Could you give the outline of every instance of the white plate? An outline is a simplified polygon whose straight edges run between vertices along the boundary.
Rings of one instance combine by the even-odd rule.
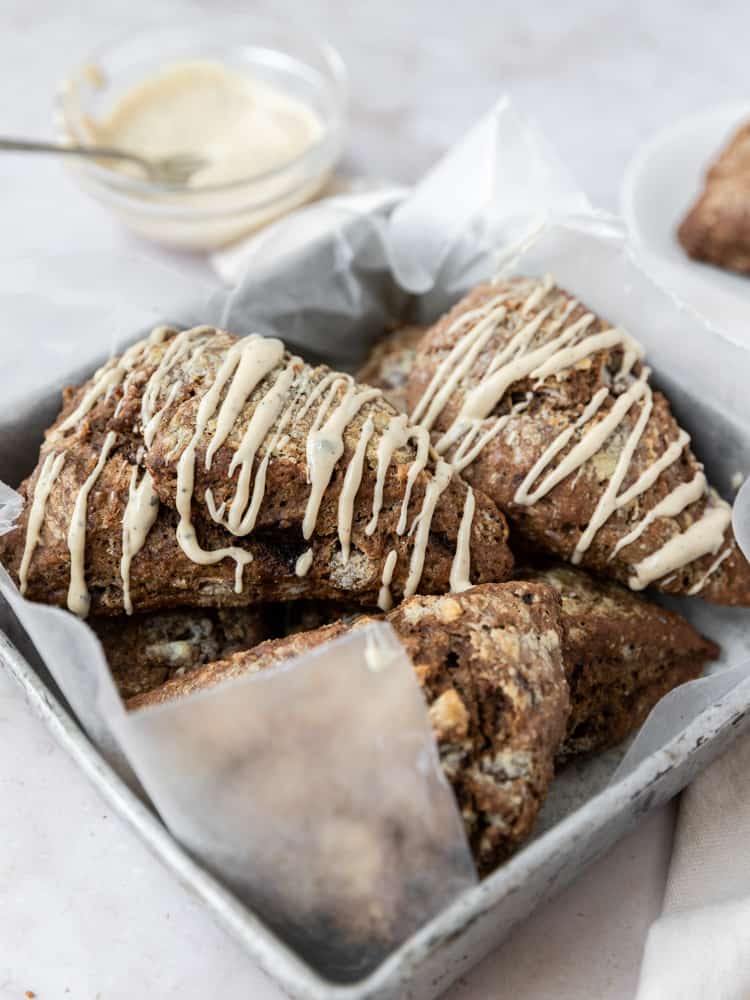
[[[750,102],[715,108],[686,118],[656,135],[637,152],[626,170],[621,193],[622,212],[638,251],[656,278],[735,339],[750,343],[750,278],[691,260],[677,241],[676,230],[702,189],[706,171],[741,124],[750,119]]]

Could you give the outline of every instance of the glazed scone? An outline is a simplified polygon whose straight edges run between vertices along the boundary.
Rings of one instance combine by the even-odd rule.
[[[423,326],[410,325],[397,328],[377,342],[366,363],[356,374],[356,378],[360,382],[383,390],[385,398],[401,412],[406,412],[406,386],[416,354],[417,346],[427,329]]]
[[[112,617],[91,617],[90,623],[102,645],[115,683],[124,700],[146,692],[197,667],[259,644],[273,633],[267,608],[185,609]]]
[[[617,745],[641,725],[657,701],[676,686],[700,676],[706,663],[719,655],[718,645],[702,636],[684,619],[613,582],[597,579],[582,571],[559,563],[539,568],[518,568],[519,578],[552,586],[560,595],[562,602],[563,660],[570,691],[571,711],[564,743],[557,756],[560,764],[576,755],[604,750]]]
[[[478,287],[434,326],[421,341],[407,389],[411,418],[431,430],[436,448],[472,486],[491,497],[505,513],[529,550],[549,553],[639,590],[651,585],[665,592],[694,595],[719,603],[750,606],[750,567],[733,540],[730,507],[712,490],[664,396],[651,388],[641,346],[624,331],[596,316],[550,278],[514,278]]]
[[[47,434],[36,470],[20,490],[28,502],[16,529],[0,540],[0,556],[30,598],[68,607],[78,613],[116,614],[182,606],[222,607],[301,598],[352,600],[364,606],[385,605],[417,591],[444,593],[452,585],[506,579],[512,567],[505,519],[490,500],[470,490],[450,468],[430,455],[428,435],[410,427],[377,390],[357,385],[350,376],[312,367],[286,353],[280,341],[257,337],[240,338],[203,326],[187,331],[160,330],[111,362],[78,390],[67,391],[62,412]]]
[[[750,275],[750,121],[740,128],[707,173],[704,188],[699,198],[679,227],[678,239],[691,258]]]
[[[565,732],[570,707],[561,656],[560,600],[554,589],[539,583],[513,582],[479,587],[443,597],[412,597],[386,615],[413,662],[418,679],[427,700],[443,768],[455,792],[479,872],[486,874],[512,853],[529,834],[553,774],[553,762]],[[366,616],[349,625],[342,622],[265,643],[189,673],[127,703],[133,709],[158,704],[273,665],[367,623]]]

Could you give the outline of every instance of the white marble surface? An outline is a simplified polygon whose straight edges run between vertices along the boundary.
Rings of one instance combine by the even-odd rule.
[[[667,0],[658,3],[581,0],[573,6],[540,0],[517,2],[348,3],[344,0],[270,0],[251,9],[308,22],[339,45],[352,75],[352,127],[348,163],[353,169],[400,180],[412,180],[506,88],[541,125],[594,201],[615,209],[622,169],[639,142],[655,129],[696,108],[747,96],[748,6],[742,0],[713,4]],[[0,985],[1,1000],[21,998],[28,989],[41,998],[116,999],[137,996],[274,1000],[279,994],[106,808],[29,712],[8,677],[0,674]],[[646,927],[659,909],[671,840],[673,808],[658,811],[556,900],[536,913],[499,952],[487,959],[451,992],[456,1000],[487,998],[625,1000],[633,995]],[[219,9],[246,11],[247,2],[175,2],[171,0],[110,0],[106,3],[5,0],[0,7],[0,79],[3,96],[0,132],[47,136],[50,104],[58,78],[97,43],[151,20]],[[132,239],[74,189],[56,163],[0,158],[0,257],[71,248],[163,254]],[[184,256],[171,262],[204,274],[204,262]],[[0,328],[0,355],[13,331]]]

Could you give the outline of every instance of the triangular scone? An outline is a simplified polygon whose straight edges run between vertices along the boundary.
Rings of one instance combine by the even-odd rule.
[[[552,586],[562,598],[563,660],[570,691],[571,711],[565,740],[557,759],[562,763],[575,755],[600,751],[615,746],[641,725],[657,701],[675,687],[700,675],[706,663],[719,655],[718,646],[698,633],[686,620],[615,583],[595,578],[584,572],[561,563],[537,568],[519,567],[519,578]]]
[[[750,567],[735,544],[730,523],[730,508],[707,484],[702,467],[689,448],[689,436],[679,427],[664,396],[650,388],[640,345],[624,331],[597,317],[551,279],[516,278],[477,287],[426,334],[419,348],[406,392],[412,420],[431,430],[436,448],[472,486],[492,497],[530,548],[550,553],[641,590],[649,584],[669,593],[694,594],[718,603],[750,606]]]
[[[285,353],[281,342],[257,337],[242,339],[205,327],[181,333],[161,329],[110,363],[77,391],[68,391],[62,413],[48,433],[37,468],[22,489],[28,501],[18,527],[0,541],[0,554],[30,598],[67,606],[79,614],[147,610],[187,605],[215,607],[308,597],[355,600],[364,606],[385,606],[415,591],[436,592],[508,577],[512,564],[505,520],[492,502],[467,488],[463,481],[430,453],[428,435],[410,428],[378,391],[357,385],[350,377],[309,366]]]
[[[562,666],[559,599],[553,588],[535,583],[517,582],[477,587],[446,597],[413,597],[386,616],[408,652],[428,703],[443,768],[453,787],[479,869],[484,874],[498,865],[528,836],[552,778],[554,758],[564,734],[569,710],[567,687]],[[264,643],[251,650],[195,670],[127,703],[130,710],[157,704],[272,666],[372,620],[360,617],[352,626],[342,622]]]
[[[696,203],[679,227],[678,237],[686,252],[693,258],[746,274],[750,274],[750,123],[746,123],[734,136],[729,144],[707,173],[704,189]]]

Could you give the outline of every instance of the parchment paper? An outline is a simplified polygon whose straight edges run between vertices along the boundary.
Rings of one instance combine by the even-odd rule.
[[[30,382],[13,402],[0,401],[0,477],[14,484],[34,466],[41,433],[53,416],[60,385],[76,374],[89,374],[102,353],[79,349],[81,321],[102,330],[101,349],[116,319],[116,338],[133,339],[156,322],[220,322],[239,333],[257,331],[281,335],[299,352],[347,368],[360,362],[391,319],[432,319],[470,285],[503,267],[538,274],[550,272],[606,318],[626,327],[646,344],[651,362],[717,485],[727,496],[734,475],[750,468],[750,407],[743,394],[749,356],[654,285],[633,260],[617,222],[595,214],[534,129],[503,99],[398,206],[323,202],[311,208],[314,239],[286,242],[292,223],[285,219],[265,237],[274,253],[252,255],[250,270],[230,294],[199,294],[191,281],[171,302],[148,302],[130,287],[126,312],[112,306],[113,279],[100,297],[91,292],[89,271],[66,261],[65,295],[54,298],[54,316],[48,312],[50,280],[17,296],[11,276],[5,275],[2,309],[10,330],[33,331],[42,353],[54,342],[60,358],[53,377]],[[2,573],[0,590],[16,611],[89,734],[123,772],[131,767],[174,834],[287,934],[316,965],[344,978],[362,971],[473,879],[451,796],[436,764],[423,705],[408,724],[385,711],[373,722],[367,714],[389,705],[387,697],[363,699],[363,686],[385,676],[368,673],[364,639],[357,639],[343,671],[325,658],[281,668],[259,681],[257,677],[160,710],[127,717],[115,693],[97,642],[89,629],[64,611],[28,604]],[[370,850],[373,832],[386,828],[389,808],[416,825],[398,835],[414,846],[401,870],[410,903],[388,922],[393,886],[376,889],[379,867],[359,864],[365,880],[309,878],[311,859],[287,849],[288,870],[259,882],[266,858],[255,847],[280,829],[303,828],[312,804],[302,795],[297,808],[258,782],[268,771],[246,766],[260,754],[272,770],[280,762],[265,755],[265,737],[282,730],[314,670],[322,670],[336,725],[317,728],[317,716],[299,714],[300,740],[285,741],[282,759],[324,784],[315,786],[332,817],[337,815],[332,785],[343,784],[359,804],[358,789],[392,774],[400,777],[361,808],[368,821],[356,833],[344,822],[317,858],[390,858],[394,845],[385,838]],[[723,655],[710,677],[679,689],[661,703],[620,765],[615,780],[744,676],[749,641],[745,634],[746,612],[712,608],[695,599],[680,603],[680,610],[723,646]],[[282,890],[291,883],[310,914],[319,906],[331,919],[368,895],[373,915],[366,938],[344,954],[321,951],[314,921],[291,922]],[[618,752],[569,768],[553,786],[539,829],[545,829],[609,781],[623,754]],[[365,753],[352,754],[336,734],[349,723],[355,733],[373,734],[378,776]],[[405,705],[414,705],[412,673],[401,657],[389,676],[406,685]],[[414,794],[418,809],[404,811],[405,793]],[[55,275],[60,261],[39,270]],[[363,835],[370,847],[351,850]],[[278,873],[279,857],[269,861],[269,870]]]

